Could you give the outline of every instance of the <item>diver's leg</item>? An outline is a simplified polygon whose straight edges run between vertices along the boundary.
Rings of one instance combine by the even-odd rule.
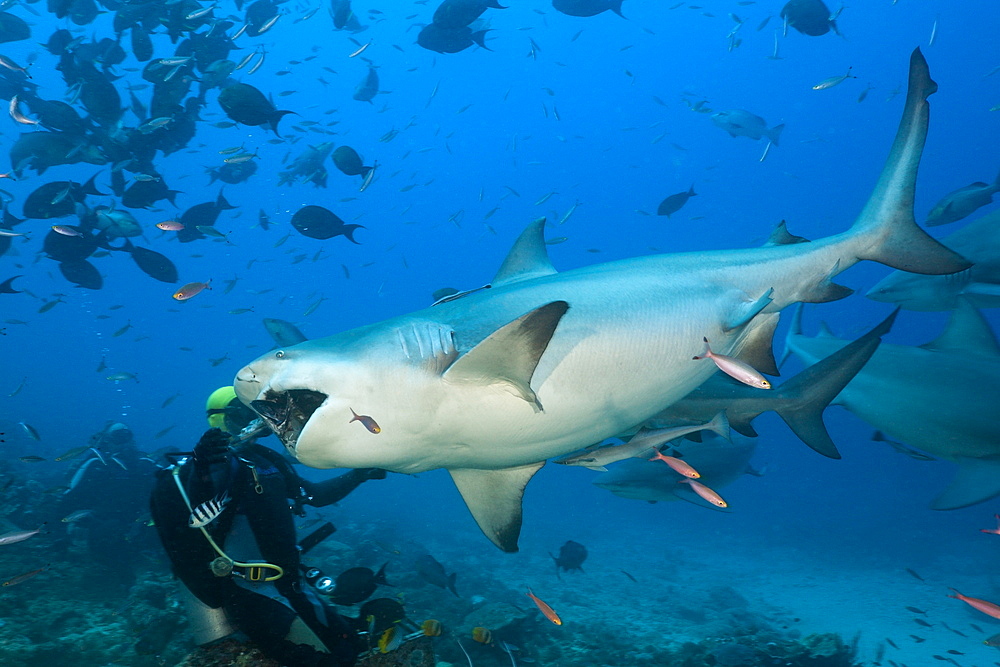
[[[303,625],[294,611],[285,605],[262,595],[240,589],[230,597],[225,607],[228,616],[267,656],[289,667],[351,667],[356,661],[356,652],[349,655],[340,652],[333,654],[304,643],[297,643],[289,640],[290,631]]]

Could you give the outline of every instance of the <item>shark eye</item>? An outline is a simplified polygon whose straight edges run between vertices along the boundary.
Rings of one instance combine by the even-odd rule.
[[[275,358],[280,359],[284,357],[286,353],[282,350],[278,350],[275,354]]]

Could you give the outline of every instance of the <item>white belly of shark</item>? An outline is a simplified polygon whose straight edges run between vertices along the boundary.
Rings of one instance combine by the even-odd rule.
[[[919,230],[913,219],[914,180],[929,121],[926,97],[937,89],[918,50],[912,55],[907,103],[891,153],[869,201],[849,231],[814,242],[799,243],[783,229],[763,248],[650,256],[557,273],[547,258],[543,236],[544,220],[535,221],[519,238],[489,287],[408,315],[268,353],[239,371],[234,386],[240,398],[265,418],[290,452],[307,465],[318,467],[377,467],[404,473],[447,468],[484,533],[505,551],[517,550],[523,488],[545,461],[635,427],[697,387],[717,369],[709,359],[695,360],[708,338],[715,352],[739,357],[764,372],[775,373],[770,341],[781,309],[797,301],[824,302],[847,296],[851,290],[831,283],[833,276],[865,258],[910,271],[941,275],[966,269],[970,264]]]

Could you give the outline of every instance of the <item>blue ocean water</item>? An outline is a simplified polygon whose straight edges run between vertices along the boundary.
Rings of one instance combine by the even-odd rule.
[[[878,177],[902,111],[909,53],[919,45],[938,84],[916,194],[917,221],[946,193],[975,181],[993,182],[1000,153],[1000,55],[995,46],[1000,10],[994,3],[876,0],[846,7],[836,21],[842,35],[783,34],[779,1],[682,3],[624,0],[621,16],[570,17],[537,0],[485,12],[486,46],[452,54],[432,53],[414,42],[435,9],[430,2],[352,2],[363,32],[335,31],[325,4],[292,1],[278,5],[282,18],[263,35],[236,38],[233,62],[255,50],[267,55],[258,71],[236,70],[230,78],[256,87],[288,114],[275,133],[264,127],[215,127],[228,119],[210,89],[187,147],[152,160],[177,200],[132,211],[144,230],[133,242],[167,256],[180,271],[176,286],[145,276],[124,251],[91,259],[103,277],[103,289],[75,288],[41,250],[49,224],[75,224],[75,217],[26,221],[0,262],[0,281],[15,275],[20,294],[0,294],[2,483],[23,493],[4,497],[5,530],[32,529],[49,487],[65,484],[71,462],[51,461],[115,419],[131,426],[142,451],[189,450],[204,430],[204,398],[273,344],[260,322],[265,317],[290,320],[312,339],[427,307],[439,287],[466,289],[488,283],[519,232],[533,219],[547,216],[550,257],[559,270],[647,254],[758,246],[781,219],[793,233],[813,240],[845,230],[859,213]],[[520,553],[503,555],[483,538],[444,471],[398,476],[364,486],[330,513],[348,548],[370,539],[388,544],[397,572],[410,572],[407,559],[429,550],[469,583],[463,594],[501,597],[498,581],[524,606],[526,585],[557,607],[567,624],[526,633],[523,653],[551,665],[664,664],[682,642],[720,636],[718,628],[679,627],[673,612],[678,598],[713,617],[724,612],[704,594],[723,585],[809,625],[809,632],[864,632],[858,661],[871,661],[883,636],[894,630],[906,665],[937,664],[930,656],[960,649],[959,664],[989,664],[998,657],[982,640],[998,631],[996,622],[944,597],[952,585],[971,596],[1000,600],[1000,585],[990,571],[998,545],[978,530],[991,527],[995,501],[949,512],[932,512],[927,505],[953,475],[953,463],[917,461],[871,441],[872,426],[836,406],[825,413],[829,429],[845,458],[831,461],[804,447],[772,413],[754,422],[761,441],[753,464],[764,476],[742,478],[723,491],[733,512],[619,498],[592,485],[592,471],[548,464],[526,489]],[[114,38],[115,4],[83,27],[54,16],[52,7],[30,2],[5,8],[30,23],[31,39],[0,44],[0,53],[30,70],[31,80],[4,69],[5,91],[31,85],[43,99],[68,99],[71,87],[42,43],[60,27],[84,39]],[[183,244],[154,226],[219,195],[204,170],[223,166],[223,149],[240,146],[256,156],[257,174],[221,189],[235,209],[222,212],[215,227],[227,237]],[[10,591],[32,599],[72,600],[74,579],[100,575],[48,556],[44,534],[0,550],[1,580],[52,562],[50,570]],[[806,308],[808,333],[823,319],[840,337],[856,338],[892,310],[863,296],[890,269],[864,262],[838,279],[857,292],[847,299]],[[328,187],[279,183],[279,175],[307,146],[327,141],[350,146],[378,168],[368,189],[327,162]],[[105,163],[56,166],[0,182],[15,216],[32,190],[51,181],[95,179],[102,192],[111,192],[111,171],[119,156]],[[729,135],[694,107],[747,110],[784,129],[779,146]],[[359,229],[354,238],[310,239],[292,229],[291,216],[305,205],[322,205]],[[886,342],[916,346],[938,336],[949,314],[903,311]],[[144,65],[130,56],[106,71],[126,107],[129,87],[148,105],[152,88],[141,76]],[[591,554],[584,572],[554,578],[549,557],[566,539],[584,543]],[[0,595],[0,636],[31,637],[28,625],[48,622],[5,607]],[[697,194],[670,218],[655,215],[660,200],[693,186]],[[370,103],[351,99],[370,66],[377,68],[381,90]],[[182,283],[211,280],[211,288],[183,303],[170,297]],[[161,27],[151,32],[156,58],[172,57],[176,46]],[[914,625],[905,605],[934,609],[934,631]],[[21,134],[41,130],[7,120],[0,136],[9,150]],[[877,610],[870,618],[835,597],[836,590],[867,591],[857,607]],[[583,639],[600,630],[615,650],[596,658]],[[152,664],[153,657],[127,653],[92,664]],[[243,11],[224,1],[213,14],[234,17],[231,35],[242,22]],[[91,196],[86,206],[121,206],[118,196]],[[126,110],[117,127],[134,128],[146,120]],[[815,84],[847,72],[853,77],[822,91]],[[508,655],[485,653],[475,664],[505,664]],[[79,638],[46,637],[47,643],[71,648]],[[941,619],[971,636],[960,638],[937,625]],[[457,665],[462,657],[442,640],[442,651]],[[938,236],[996,209],[983,208]],[[17,422],[33,425],[42,439],[31,440]],[[268,231],[257,225],[259,210],[274,224]],[[929,635],[927,651],[906,636]],[[877,574],[870,586],[844,584]],[[113,610],[128,598],[117,595],[106,603]],[[996,329],[996,311],[982,311]],[[787,323],[775,335],[780,351]],[[383,557],[359,555],[367,566]]]

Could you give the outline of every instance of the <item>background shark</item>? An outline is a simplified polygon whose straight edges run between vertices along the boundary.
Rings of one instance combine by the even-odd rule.
[[[956,274],[932,276],[900,271],[893,272],[881,280],[866,294],[875,301],[899,304],[901,308],[918,311],[940,311],[953,309],[962,299],[979,308],[1000,307],[1000,210],[977,219],[944,239],[944,243],[973,263],[972,267]]]
[[[770,345],[780,309],[797,302],[826,302],[852,293],[831,279],[862,259],[874,260],[899,269],[934,274],[954,273],[970,264],[919,229],[912,216],[915,179],[930,112],[926,98],[937,89],[919,49],[911,57],[907,99],[897,134],[875,189],[853,226],[846,232],[808,243],[770,245],[761,248],[642,257],[557,273],[546,256],[542,221],[536,221],[522,234],[489,287],[423,310],[266,354],[236,373],[237,396],[263,416],[291,453],[313,467],[377,467],[406,474],[446,467],[483,532],[504,551],[517,551],[523,488],[545,461],[634,428],[697,387],[716,371],[711,360],[695,361],[706,337],[718,353],[739,357],[762,372],[777,373]]]
[[[682,500],[717,511],[723,511],[699,497],[687,484],[682,483],[684,477],[660,461],[631,459],[614,465],[612,469],[594,477],[593,484],[624,498],[644,500],[652,502]],[[684,440],[672,447],[671,455],[677,455],[698,471],[701,476],[698,481],[716,491],[730,484],[748,471],[749,464],[756,450],[757,440],[738,436],[730,442],[711,434],[700,443]]]
[[[942,335],[921,346],[906,346],[883,343],[865,366],[834,401],[889,436],[936,456],[960,464],[958,473],[947,489],[932,502],[933,509],[955,509],[987,500],[1000,494],[1000,425],[994,416],[1000,401],[1000,387],[996,380],[1000,373],[1000,347],[991,329],[979,313],[967,303],[959,303]],[[787,348],[807,364],[843,346],[845,342],[833,336],[825,327],[819,336],[810,339],[802,334],[798,313],[787,341]]]

